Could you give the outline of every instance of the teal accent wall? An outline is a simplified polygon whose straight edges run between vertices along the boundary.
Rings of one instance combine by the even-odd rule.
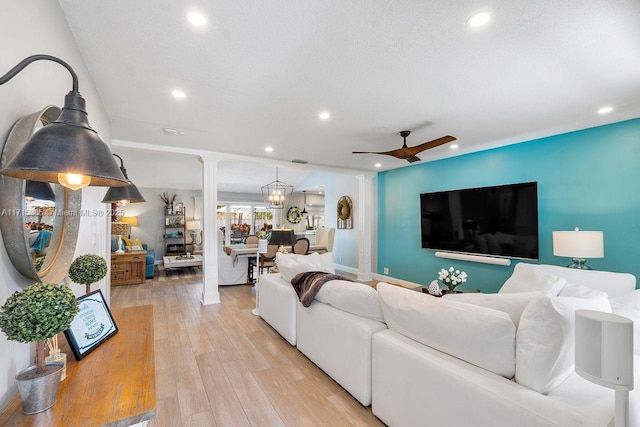
[[[503,147],[384,172],[378,175],[379,222],[378,227],[378,274],[387,266],[390,276],[424,285],[435,279],[440,268],[452,266],[467,272],[470,277],[464,288],[495,293],[510,275],[517,260],[507,267],[435,258],[434,251],[421,248],[420,231],[420,193],[534,181],[538,181],[539,239],[539,263],[567,266],[572,260],[554,256],[552,250],[552,231],[575,229],[604,231],[605,258],[587,260],[593,269],[633,273],[640,281],[640,118],[631,120],[515,144]]]

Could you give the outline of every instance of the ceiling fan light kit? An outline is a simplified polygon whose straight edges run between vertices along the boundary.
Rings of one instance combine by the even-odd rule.
[[[438,138],[412,147],[407,147],[406,138],[410,135],[411,131],[407,130],[404,130],[398,133],[403,139],[403,147],[393,150],[381,152],[368,152],[354,151],[353,154],[377,154],[388,155],[399,159],[406,160],[410,163],[422,160],[416,155],[426,150],[434,148],[456,140],[456,138],[449,135]]]

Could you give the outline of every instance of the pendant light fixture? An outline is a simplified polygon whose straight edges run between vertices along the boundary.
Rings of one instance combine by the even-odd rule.
[[[303,190],[303,210],[301,211],[301,215],[308,215],[308,212],[306,210],[306,190]]]
[[[290,194],[293,190],[293,186],[289,184],[279,181],[278,176],[278,168],[276,168],[276,180],[268,184],[261,187],[261,191],[263,196],[264,201],[268,209],[283,209],[285,204],[286,196]]]
[[[85,100],[78,91],[78,78],[72,68],[65,62],[58,58],[48,55],[34,55],[24,59],[8,72],[0,78],[0,85],[9,81],[28,65],[37,60],[49,60],[62,65],[69,71],[72,77],[72,89],[65,97],[65,103],[59,118],[33,134],[18,153],[0,172],[2,174],[16,178],[42,182],[58,183],[73,190],[77,190],[86,186],[124,186],[128,184],[113,158],[110,150],[97,133],[90,127],[87,116]]]
[[[145,202],[145,200],[140,192],[128,177],[122,158],[116,154],[112,154],[120,160],[120,169],[127,181],[127,186],[110,187],[102,201],[102,203],[118,203],[123,206],[129,203],[136,203]]]

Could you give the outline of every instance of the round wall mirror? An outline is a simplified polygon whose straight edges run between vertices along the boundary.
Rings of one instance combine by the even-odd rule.
[[[71,191],[58,184],[35,182],[0,175],[0,229],[6,250],[13,265],[24,276],[34,280],[60,283],[66,276],[74,255],[80,221],[81,191]],[[20,150],[32,135],[41,128],[56,120],[62,111],[57,106],[49,106],[43,110],[24,117],[15,123],[4,145],[0,159],[0,168],[4,167]]]

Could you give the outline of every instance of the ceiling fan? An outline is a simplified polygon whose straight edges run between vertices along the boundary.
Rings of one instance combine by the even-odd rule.
[[[400,159],[404,159],[411,163],[421,160],[417,156],[418,153],[429,149],[434,148],[457,139],[455,137],[447,135],[413,147],[408,147],[406,143],[406,137],[410,135],[411,131],[407,130],[404,130],[398,133],[403,139],[403,147],[394,150],[382,152],[351,152],[354,154],[378,154],[389,155]]]

